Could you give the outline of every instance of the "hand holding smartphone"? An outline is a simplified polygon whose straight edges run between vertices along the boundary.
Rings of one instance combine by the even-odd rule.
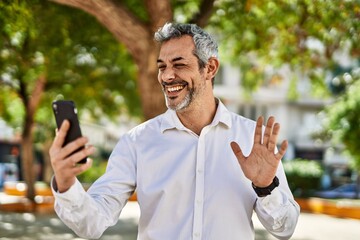
[[[63,146],[73,141],[82,136],[78,118],[77,114],[77,110],[74,101],[61,100],[59,101],[55,101],[52,103],[52,107],[55,117],[58,130],[60,128],[62,123],[65,119],[69,121],[70,123],[70,128],[67,133]],[[86,163],[87,159],[88,158],[85,158],[77,162],[82,164]],[[81,150],[85,147],[81,147],[74,152],[76,152]]]

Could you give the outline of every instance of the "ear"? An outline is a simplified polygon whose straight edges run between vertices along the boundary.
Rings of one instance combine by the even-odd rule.
[[[214,57],[211,57],[208,61],[206,72],[207,74],[207,79],[211,80],[212,79],[214,78],[217,73],[218,72],[220,63],[218,59]]]

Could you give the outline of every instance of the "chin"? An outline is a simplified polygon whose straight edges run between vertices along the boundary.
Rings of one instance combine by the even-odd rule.
[[[169,100],[166,100],[166,104],[167,108],[168,108],[175,111],[180,112],[184,110],[188,107],[188,103],[183,101],[178,103],[171,102],[171,104]]]
[[[169,109],[171,109],[177,112],[181,112],[187,109],[191,103],[193,98],[192,99],[192,94],[187,94],[182,100],[178,100],[178,97],[171,99],[166,96],[165,95],[166,105]]]

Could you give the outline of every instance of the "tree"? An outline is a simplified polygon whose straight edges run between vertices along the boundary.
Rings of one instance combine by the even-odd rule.
[[[130,58],[123,46],[116,42],[113,37],[90,16],[78,11],[70,11],[61,6],[42,1],[32,0],[34,1],[4,1],[0,3],[0,24],[1,28],[0,49],[1,54],[0,69],[0,109],[1,117],[13,124],[17,128],[22,125],[22,168],[23,176],[28,186],[27,198],[34,199],[34,187],[35,176],[33,171],[34,157],[34,135],[44,141],[53,139],[49,131],[54,128],[54,121],[48,121],[52,119],[51,102],[58,98],[74,99],[81,109],[88,108],[94,117],[106,114],[107,116],[116,115],[125,111],[140,115],[139,100],[134,82],[134,74],[135,70],[132,66]]]
[[[26,64],[15,64],[11,66],[32,66],[31,70],[15,81],[6,82],[7,88],[17,89],[18,94],[25,89],[23,83],[31,83],[26,91],[27,98],[25,106],[33,107],[55,98],[56,92],[42,97],[42,101],[36,100],[42,95],[34,94],[30,97],[30,93],[60,87],[66,97],[77,97],[79,103],[108,112],[109,108],[98,108],[97,100],[93,99],[99,88],[94,79],[105,79],[109,72],[124,96],[128,96],[129,88],[132,84],[128,77],[117,78],[116,70],[110,71],[112,63],[119,62],[120,55],[127,59],[127,63],[119,66],[131,67],[129,56],[123,52],[128,52],[136,66],[136,76],[129,77],[136,80],[135,85],[140,96],[141,107],[145,120],[164,111],[164,99],[157,81],[156,59],[159,46],[154,44],[153,33],[167,21],[191,22],[203,27],[207,26],[221,41],[221,51],[230,57],[232,62],[241,66],[244,73],[243,85],[248,89],[255,89],[261,84],[266,84],[263,79],[264,65],[270,63],[276,66],[287,64],[309,76],[312,80],[314,86],[327,87],[323,80],[326,72],[334,67],[334,55],[338,49],[345,49],[350,56],[360,56],[359,35],[359,25],[360,10],[356,1],[343,0],[339,1],[283,0],[262,1],[256,0],[194,0],[190,1],[146,0],[142,1],[130,0],[123,1],[115,0],[49,0],[54,2],[82,10],[92,16],[122,44],[115,47],[107,34],[98,26],[93,24],[93,19],[84,14],[79,18],[74,18],[76,10],[69,8],[61,8],[60,12],[53,11],[57,5],[40,1],[1,1],[1,23],[4,41],[11,48],[1,52],[2,57],[14,52],[22,52],[27,58]],[[117,100],[118,93],[114,93],[109,86],[102,96],[102,102]],[[7,75],[21,72],[18,67],[12,68],[1,65]],[[102,61],[101,55],[107,50],[120,54]],[[30,108],[24,110],[30,121],[36,112]],[[101,51],[91,47],[94,41],[102,46]],[[29,40],[33,40],[32,51],[26,51]],[[14,40],[21,40],[15,48],[10,41]],[[32,31],[39,26],[47,26],[41,31]],[[308,42],[319,43],[320,47],[315,48]],[[48,48],[35,50],[39,44]],[[36,23],[27,26],[33,19],[37,19]],[[133,101],[125,101],[129,98],[124,97],[125,103],[129,105]],[[97,56],[96,68],[92,59]],[[121,68],[122,73],[128,72],[126,68]],[[10,6],[20,6],[16,11]],[[92,83],[81,85],[90,79]],[[79,95],[80,87],[85,87]],[[61,84],[64,78],[69,80]],[[55,56],[50,58],[44,55]]]
[[[349,73],[345,73],[337,77],[340,82],[343,82],[344,90],[342,94],[337,97],[333,104],[329,105],[324,111],[324,119],[323,121],[324,131],[323,135],[327,136],[327,138],[333,140],[336,145],[342,144],[345,148],[345,152],[349,154],[353,160],[353,167],[358,173],[358,192],[360,187],[360,145],[359,141],[360,131],[360,79],[360,67],[354,69]]]
[[[167,21],[175,21],[195,23],[202,27],[206,26],[221,39],[222,51],[234,63],[240,65],[244,74],[242,83],[246,90],[253,90],[264,83],[263,76],[264,69],[266,64],[277,66],[288,64],[296,71],[300,71],[310,78],[316,91],[320,89],[323,96],[327,93],[326,85],[324,80],[327,70],[334,68],[334,55],[340,49],[346,49],[351,56],[360,56],[359,38],[359,27],[360,10],[357,1],[345,1],[275,0],[265,2],[258,0],[201,0],[185,1],[151,0],[140,1],[130,0],[126,1],[110,0],[97,1],[65,0],[50,0],[59,3],[80,9],[96,17],[100,23],[112,33],[118,41],[124,43],[138,68],[138,84],[144,116],[148,119],[163,111],[163,97],[156,81],[157,70],[155,65],[158,47],[154,47],[153,32]]]
[[[163,112],[165,108],[163,95],[157,81],[157,71],[156,62],[158,50],[158,46],[154,44],[153,37],[153,33],[167,21],[172,21],[174,16],[172,7],[170,1],[160,1],[148,0],[143,2],[137,1],[127,1],[105,0],[101,1],[63,0],[55,0],[55,2],[78,8],[92,15],[112,33],[116,39],[125,45],[132,57],[138,69],[138,85],[141,99],[142,111],[146,120]],[[211,15],[213,7],[214,0],[204,0],[200,6],[200,10],[193,21],[202,26],[206,25]]]
[[[336,57],[340,50],[355,58],[360,56],[359,36],[360,24],[360,9],[357,1],[324,1],[298,0],[288,1],[282,0],[268,1],[250,0],[237,4],[232,1],[221,1],[217,14],[212,19],[212,26],[223,41],[222,50],[225,56],[229,56],[232,62],[240,65],[244,74],[243,85],[246,90],[256,89],[259,85],[264,84],[263,70],[268,64],[277,67],[287,64],[294,70],[311,79],[313,91],[320,90],[328,96],[327,85],[325,81],[326,75],[336,67],[339,61]]]

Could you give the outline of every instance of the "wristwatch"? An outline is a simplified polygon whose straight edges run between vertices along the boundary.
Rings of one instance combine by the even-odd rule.
[[[252,183],[252,186],[254,190],[258,196],[259,197],[264,197],[271,194],[272,190],[277,187],[279,186],[279,179],[275,176],[272,183],[269,186],[261,188],[256,186]]]

